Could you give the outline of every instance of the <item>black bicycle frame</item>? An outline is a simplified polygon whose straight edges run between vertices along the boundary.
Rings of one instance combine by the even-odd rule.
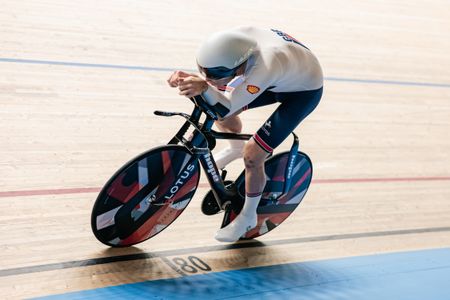
[[[223,208],[239,195],[236,188],[240,183],[236,183],[225,186],[223,179],[226,173],[221,174],[211,153],[216,144],[216,139],[229,139],[248,140],[253,136],[249,134],[242,134],[218,132],[211,129],[214,123],[221,116],[225,116],[228,112],[222,105],[210,106],[201,96],[197,96],[190,99],[195,105],[193,112],[189,115],[184,113],[155,111],[155,115],[170,116],[178,115],[184,117],[186,121],[175,135],[169,142],[169,144],[183,144],[193,155],[188,165],[197,159],[199,160],[205,172],[212,191],[219,207]],[[294,140],[288,159],[285,174],[285,180],[282,194],[286,193],[290,190],[292,173],[298,151],[299,145],[298,137],[293,132]],[[190,127],[195,128],[192,135],[188,140],[184,136]],[[206,115],[204,122],[200,124],[200,119],[203,113]]]
[[[235,184],[225,186],[223,179],[226,173],[221,174],[211,153],[216,144],[216,139],[231,139],[248,140],[253,136],[249,134],[242,134],[218,132],[211,129],[214,123],[219,117],[219,115],[224,116],[227,112],[222,110],[222,114],[219,114],[217,107],[214,108],[206,103],[200,95],[190,99],[196,104],[190,116],[183,113],[155,111],[155,115],[168,116],[172,116],[176,115],[184,117],[186,121],[175,135],[169,142],[169,144],[176,144],[180,143],[186,147],[193,155],[190,162],[187,165],[192,161],[199,160],[206,175],[214,196],[219,206],[223,208],[238,195]],[[186,139],[185,135],[192,126],[194,131],[190,138]],[[200,124],[200,119],[204,113],[206,116],[205,120]]]

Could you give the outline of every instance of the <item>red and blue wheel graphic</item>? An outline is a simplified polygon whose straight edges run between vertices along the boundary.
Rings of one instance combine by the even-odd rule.
[[[266,184],[257,210],[258,218],[257,226],[253,229],[246,233],[243,239],[252,239],[267,233],[281,224],[297,207],[301,202],[307,191],[312,179],[312,162],[306,154],[299,152],[293,170],[293,175],[290,189],[288,193],[283,194],[285,175],[285,170],[290,152],[283,152],[268,159],[265,164],[266,180]],[[235,181],[241,183],[238,187],[239,192],[243,197],[245,194],[245,180],[241,177]],[[237,213],[232,211],[230,215],[230,222],[236,217]],[[239,176],[245,176],[244,172]]]
[[[200,174],[199,163],[183,146],[170,145],[153,149],[137,157],[126,164],[105,184],[96,201],[92,212],[91,221],[92,230],[99,241],[109,246],[118,247],[130,246],[144,241],[156,235],[170,225],[185,209],[194,195],[199,181]]]

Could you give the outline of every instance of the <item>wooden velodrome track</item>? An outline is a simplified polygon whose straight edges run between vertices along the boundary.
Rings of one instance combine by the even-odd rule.
[[[1,0],[0,18],[0,298],[29,298],[145,281],[191,275],[176,263],[194,257],[209,265],[195,274],[308,261],[425,249],[450,247],[450,12],[447,1],[298,1],[220,1],[65,1],[21,1]],[[279,28],[298,38],[313,50],[321,62],[326,77],[324,97],[316,110],[296,131],[301,138],[301,149],[311,156],[315,169],[313,183],[301,206],[281,227],[255,241],[241,242],[236,245],[220,244],[213,237],[222,215],[209,217],[200,214],[200,201],[208,189],[204,175],[192,203],[173,225],[155,238],[131,248],[111,249],[98,242],[90,230],[90,211],[99,189],[122,164],[143,151],[167,142],[181,123],[180,119],[155,117],[152,113],[155,109],[190,112],[191,104],[167,86],[166,80],[173,69],[195,70],[194,53],[199,42],[210,32],[242,24]],[[244,132],[253,133],[275,107],[268,107],[243,113]],[[231,177],[240,173],[242,162],[235,162],[229,167]],[[289,148],[290,139],[277,151]]]

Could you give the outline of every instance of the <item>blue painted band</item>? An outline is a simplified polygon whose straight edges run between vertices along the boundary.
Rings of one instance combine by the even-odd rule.
[[[417,300],[429,299],[438,300],[450,300],[450,248],[365,256],[278,265],[188,276],[178,278],[141,282],[45,297],[40,299],[153,299],[258,299],[333,299],[396,300],[400,299]]]

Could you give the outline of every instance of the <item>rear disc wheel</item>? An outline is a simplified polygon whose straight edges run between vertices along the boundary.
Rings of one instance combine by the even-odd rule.
[[[290,191],[283,195],[283,191],[285,178],[285,170],[290,152],[283,152],[268,158],[265,163],[265,170],[267,181],[260,201],[257,210],[258,219],[256,227],[246,233],[241,239],[252,239],[260,236],[272,230],[281,224],[298,207],[305,195],[311,182],[313,170],[311,160],[305,153],[299,152],[294,165]],[[229,224],[241,212],[239,207],[236,209],[232,209],[229,213],[224,216],[224,224]],[[245,196],[245,170],[237,179],[239,195]]]

